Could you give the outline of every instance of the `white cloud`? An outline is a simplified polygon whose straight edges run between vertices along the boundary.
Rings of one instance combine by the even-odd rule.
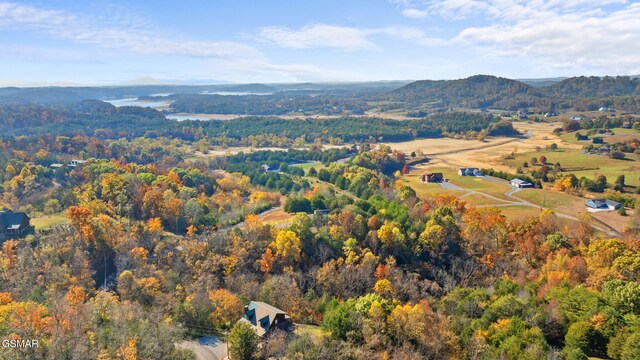
[[[139,55],[163,55],[190,58],[189,63],[194,66],[183,69],[173,69],[171,75],[187,78],[216,78],[226,80],[251,82],[260,81],[300,81],[351,80],[355,78],[354,74],[336,71],[309,64],[278,64],[270,62],[263,53],[254,47],[237,42],[212,40],[208,41],[192,40],[155,27],[145,18],[132,16],[130,10],[107,6],[103,16],[85,15],[10,2],[0,2],[0,29],[1,33],[30,32],[64,40],[76,45],[88,45],[97,48],[116,51],[122,56]],[[76,46],[71,50],[66,50],[26,45],[12,46],[0,44],[0,54],[5,58],[28,60],[103,62],[109,68],[109,61],[98,57],[91,49]],[[376,46],[364,37],[358,38],[358,29],[319,26],[300,35],[301,39],[294,37],[287,38],[272,27],[272,37],[281,39],[289,47],[306,46],[305,43],[320,44],[333,41],[336,47],[345,38],[351,41],[347,46],[358,48],[372,48]],[[131,70],[133,76],[148,76],[144,71],[159,72],[163,65],[161,61],[153,63],[155,70]],[[139,67],[139,62],[132,62],[132,67]]]
[[[543,66],[554,68],[605,73],[640,73],[640,3],[620,0],[471,0],[393,0],[400,8],[411,9],[415,8],[451,21],[450,25],[460,30],[451,42],[460,46],[478,50],[491,56],[530,59]]]
[[[344,50],[352,50],[371,49],[377,46],[368,40],[366,32],[356,28],[323,24],[310,24],[298,30],[285,27],[267,27],[260,30],[258,35],[261,40],[274,43],[281,47],[296,49],[303,49],[315,47],[327,47],[336,48]]]
[[[430,14],[426,11],[413,8],[410,8],[402,10],[401,14],[407,17],[417,19],[424,18]]]
[[[440,39],[428,37],[424,31],[413,27],[395,26],[376,28],[360,28],[322,24],[311,24],[303,27],[299,30],[283,27],[269,27],[261,29],[258,34],[258,39],[275,44],[283,48],[300,49],[305,49],[319,47],[333,48],[345,51],[351,51],[377,49],[378,45],[372,41],[372,37],[381,35],[413,42],[424,45],[442,45],[446,43]]]
[[[232,56],[255,57],[262,56],[259,51],[247,45],[228,41],[195,41],[173,36],[159,29],[150,28],[143,20],[124,16],[108,19],[89,16],[80,16],[64,11],[47,9],[3,1],[0,5],[0,29],[12,31],[29,31],[47,34],[54,37],[82,44],[88,44],[107,49],[121,49],[135,53],[144,54],[176,55],[190,57],[225,57]]]

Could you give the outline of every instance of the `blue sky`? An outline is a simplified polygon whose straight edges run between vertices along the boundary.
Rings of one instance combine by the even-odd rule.
[[[314,0],[302,1],[266,0],[152,1],[49,1],[0,2],[0,84],[34,82],[103,84],[147,77],[168,81],[193,82],[256,82],[351,81],[406,79],[452,79],[478,74],[491,74],[514,78],[534,78],[558,76],[640,74],[640,2],[620,0]]]

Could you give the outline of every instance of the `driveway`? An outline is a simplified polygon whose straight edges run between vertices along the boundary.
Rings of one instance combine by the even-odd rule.
[[[476,207],[478,208],[498,206],[496,207],[504,207],[518,205],[532,207],[541,209],[541,210],[546,208],[517,197],[513,195],[523,189],[521,189],[513,186],[505,180],[490,176],[480,176],[484,180],[502,184],[512,188],[503,194],[513,200],[511,201],[503,200],[483,192],[463,188],[449,182],[439,183],[443,188],[466,191],[468,193],[459,197],[461,198],[473,194],[478,194],[501,202],[504,204],[492,205],[481,205]],[[597,230],[612,236],[618,236],[621,234],[602,222],[598,221],[609,228],[605,228],[591,223],[591,227]],[[576,221],[580,220],[575,216],[559,212],[554,210],[554,213],[559,217]]]
[[[224,340],[214,336],[206,336],[194,341],[184,341],[175,345],[179,347],[192,350],[196,355],[196,360],[222,360],[227,358],[227,344]]]

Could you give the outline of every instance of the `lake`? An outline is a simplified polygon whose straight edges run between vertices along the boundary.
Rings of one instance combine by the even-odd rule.
[[[213,114],[201,114],[179,113],[173,114],[167,114],[165,117],[168,119],[177,121],[194,120],[200,120],[204,121],[215,120],[229,120],[241,117],[240,115]]]
[[[155,108],[160,108],[167,107],[172,103],[169,101],[156,101],[140,100],[137,98],[124,98],[126,99],[104,100],[103,101],[111,104],[117,107],[130,106],[146,107]]]

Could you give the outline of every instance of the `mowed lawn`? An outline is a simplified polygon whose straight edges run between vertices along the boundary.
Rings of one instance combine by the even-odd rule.
[[[420,175],[426,170],[423,168],[412,171],[406,175],[401,178],[404,184],[411,187],[415,190],[418,197],[423,198],[429,197],[433,196],[437,194],[449,194],[454,195],[458,197],[467,193],[466,191],[447,189],[443,188],[440,184],[434,183],[422,183],[420,179]]]
[[[473,194],[466,195],[461,199],[471,206],[482,206],[487,207],[485,206],[503,205],[507,203],[498,201],[481,194],[471,193]]]
[[[481,194],[469,194],[469,191],[479,191],[506,201],[514,201],[503,194],[511,189],[509,186],[486,180],[480,177],[466,177],[458,175],[457,170],[450,168],[442,168],[434,167],[432,168],[419,168],[402,177],[403,182],[414,189],[419,197],[428,197],[437,194],[450,194],[460,197],[465,195],[463,199],[468,204],[472,206],[482,206],[504,204],[504,202],[490,198]],[[451,185],[452,184],[465,190],[448,189],[443,187],[437,183],[422,183],[419,176],[428,169],[431,172],[441,172]]]
[[[62,212],[61,214],[57,214],[49,216],[47,215],[39,217],[33,218],[31,219],[31,223],[35,228],[37,230],[45,230],[49,229],[54,226],[59,225],[66,224],[70,222]]]
[[[548,208],[574,216],[580,212],[586,212],[585,199],[560,192],[551,190],[529,189],[525,189],[512,195],[542,207]]]
[[[507,220],[511,221],[516,220],[521,220],[533,217],[537,217],[541,214],[541,210],[537,208],[523,205],[514,205],[510,206],[499,207],[501,213],[505,216]]]
[[[602,175],[606,176],[609,183],[613,183],[619,175],[625,175],[626,184],[634,186],[640,186],[640,163],[637,155],[631,154],[626,154],[628,159],[624,160],[615,160],[607,156],[583,154],[580,149],[564,150],[562,148],[558,151],[543,150],[535,152],[530,152],[516,155],[514,159],[504,160],[505,164],[513,168],[521,167],[525,161],[529,163],[529,168],[522,168],[525,172],[533,170],[541,166],[531,166],[531,158],[534,157],[538,159],[544,155],[547,159],[547,163],[550,167],[559,162],[567,174],[573,173],[579,178],[583,176],[594,180],[597,176]]]
[[[504,194],[512,189],[507,185],[491,181],[483,177],[467,176],[462,176],[458,174],[457,170],[449,169],[442,169],[443,173],[450,183],[465,189],[469,190],[482,192],[500,199],[508,201],[513,201]]]

